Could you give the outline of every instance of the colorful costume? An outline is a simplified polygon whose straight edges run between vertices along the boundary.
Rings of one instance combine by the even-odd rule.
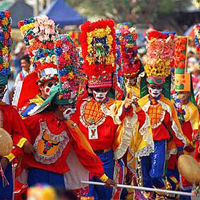
[[[70,172],[74,170],[70,165],[74,164],[74,168],[76,168],[79,162],[89,171],[90,171],[100,178],[105,177],[104,171],[102,167],[102,163],[92,150],[87,140],[73,121],[69,120],[62,120],[57,118],[54,112],[55,105],[67,105],[71,107],[70,112],[72,111],[76,101],[78,89],[78,82],[76,68],[77,64],[76,52],[75,47],[71,40],[68,36],[59,36],[55,43],[58,61],[59,81],[60,79],[59,85],[52,88],[50,95],[39,108],[36,113],[32,116],[27,117],[24,121],[27,126],[31,137],[31,141],[35,149],[35,153],[30,156],[25,155],[23,162],[24,168],[29,168],[28,181],[29,187],[37,183],[46,183],[55,187],[66,188],[72,188],[72,184],[80,184],[76,182]],[[52,111],[43,111],[48,105],[52,105]],[[76,158],[75,154],[78,157],[77,162],[73,164],[72,160]],[[74,157],[72,157],[68,160],[71,152],[75,152]]]
[[[73,118],[90,143],[94,151],[104,163],[103,166],[106,174],[109,178],[122,183],[122,161],[116,161],[119,159],[125,154],[129,145],[130,141],[132,126],[131,122],[126,121],[124,127],[122,122],[125,118],[125,115],[130,115],[131,119],[133,109],[126,110],[123,104],[123,102],[114,100],[105,95],[104,99],[102,101],[98,101],[94,96],[89,96],[77,102],[77,110],[73,117]],[[114,23],[112,20],[103,20],[92,23],[88,22],[82,25],[81,41],[83,58],[84,59],[83,68],[84,72],[87,74],[88,80],[88,88],[91,90],[107,88],[110,89],[113,83],[112,74],[115,70],[116,64]],[[95,199],[116,199],[120,198],[120,190],[114,190],[102,187],[103,186],[90,186],[89,191],[85,196],[94,196]],[[137,121],[137,117],[141,117],[141,121],[137,125],[133,124],[134,128],[143,127],[145,120],[145,113],[140,109],[133,111],[135,118],[133,119]],[[91,180],[100,181],[100,180],[92,176]],[[124,138],[124,132],[126,132],[127,137]],[[117,172],[117,167],[119,171]]]
[[[24,39],[27,48],[31,63],[31,73],[24,80],[19,100],[18,105],[18,109],[21,116],[24,117],[30,116],[34,111],[34,110],[38,108],[49,94],[51,88],[54,82],[58,80],[57,75],[57,64],[56,57],[54,49],[54,41],[58,35],[57,27],[55,26],[54,21],[50,19],[46,16],[39,16],[39,17],[27,19],[19,22],[19,27]],[[45,96],[41,93],[42,88],[48,81],[48,85],[43,88]],[[30,93],[30,88],[32,89]]]
[[[13,159],[23,154],[23,147],[28,138],[28,134],[25,125],[24,125],[20,116],[15,108],[0,101],[0,127],[4,129],[9,133],[12,138],[13,142],[13,147],[12,151],[9,155],[5,156],[10,162],[5,171],[5,176],[3,172],[2,167],[0,167],[1,172],[0,179],[0,199],[7,199],[11,200],[13,195],[13,182],[12,163]],[[8,76],[10,72],[10,65],[11,37],[10,33],[11,29],[11,20],[9,11],[0,11],[1,20],[0,25],[1,33],[1,37],[5,39],[0,41],[1,50],[0,48],[1,55],[1,59],[0,66],[1,64],[0,77],[0,86],[6,86],[8,82]],[[2,159],[2,156],[0,156],[0,159]],[[0,91],[3,93],[5,91]]]
[[[136,41],[137,37],[136,29],[133,27],[129,29],[121,29],[121,41],[122,61],[123,61],[122,70],[124,75],[127,80],[126,87],[127,92],[130,96],[130,98],[134,96],[135,97],[140,98],[140,89],[138,85],[137,84],[137,80],[140,70],[141,63],[139,58],[138,58]],[[135,76],[135,84],[133,85],[129,84],[129,78],[134,78]]]
[[[173,55],[175,46],[174,41],[174,35],[170,34],[166,34],[156,31],[151,31],[148,36],[149,42],[147,46],[147,55],[145,63],[145,71],[147,75],[147,81],[150,88],[148,89],[150,94],[145,96],[139,100],[139,104],[143,109],[148,114],[150,118],[153,135],[154,145],[154,153],[152,153],[148,156],[141,158],[142,171],[143,185],[146,187],[153,187],[162,188],[166,187],[165,183],[163,179],[163,175],[165,175],[165,163],[168,158],[166,158],[166,152],[169,158],[171,154],[176,154],[178,150],[183,150],[183,147],[187,142],[182,132],[180,124],[178,120],[176,110],[171,101],[166,98],[161,94],[160,96],[159,91],[165,91],[169,92],[169,86],[166,86],[165,79],[170,73],[171,66],[173,62]],[[161,195],[157,193],[157,198],[160,199],[165,198]],[[154,87],[159,87],[159,89],[154,89]],[[162,89],[163,85],[165,89]]]

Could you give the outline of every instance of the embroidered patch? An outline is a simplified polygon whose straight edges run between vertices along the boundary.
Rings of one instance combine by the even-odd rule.
[[[88,127],[89,138],[90,140],[97,139],[98,139],[98,135],[97,126],[95,125],[91,125],[89,126]]]
[[[40,133],[37,137],[34,144],[35,153],[34,156],[36,160],[36,161],[40,162],[44,164],[48,164],[55,163],[59,158],[62,154],[63,151],[67,145],[69,141],[69,138],[65,130],[58,135],[54,135],[54,134],[50,132],[46,123],[47,122],[41,122],[40,125]]]

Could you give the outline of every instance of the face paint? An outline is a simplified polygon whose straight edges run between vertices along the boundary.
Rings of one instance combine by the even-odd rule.
[[[76,110],[76,108],[67,108],[63,113],[64,118],[68,120],[69,119],[71,118],[72,114],[74,114]]]
[[[46,86],[44,89],[45,94],[49,96],[51,88],[52,87]]]
[[[154,98],[156,98],[160,96],[162,92],[162,88],[150,87],[152,86],[148,87],[149,94]]]
[[[94,99],[98,102],[103,102],[106,98],[109,90],[108,90],[104,92],[98,92],[94,90],[93,89],[93,93]]]

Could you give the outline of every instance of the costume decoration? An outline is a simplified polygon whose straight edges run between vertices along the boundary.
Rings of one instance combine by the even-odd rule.
[[[24,80],[21,91],[17,107],[22,117],[26,117],[32,114],[41,104],[44,101],[45,97],[40,94],[40,90],[43,85],[47,82],[53,82],[58,80],[57,63],[57,59],[55,51],[55,46],[54,41],[58,35],[58,31],[53,20],[50,19],[46,16],[39,16],[37,17],[28,19],[20,21],[18,25],[22,34],[27,48],[31,63],[31,72]],[[49,91],[53,84],[49,85],[51,86],[46,85],[45,95],[49,95]],[[33,88],[30,92],[29,88]]]
[[[10,56],[11,50],[11,23],[10,12],[8,11],[0,11],[0,85],[6,85],[8,81],[8,76],[10,72],[11,54]]]
[[[114,21],[110,20],[100,20],[94,23],[88,22],[84,23],[81,27],[82,32],[80,37],[81,43],[82,53],[84,61],[83,64],[83,69],[85,73],[88,77],[88,86],[92,88],[99,87],[112,87],[112,74],[116,68],[116,64],[115,60],[116,60],[115,38]]]
[[[79,40],[80,36],[80,32],[78,31],[70,31],[66,33],[72,38],[72,39],[76,47],[80,47],[80,41]]]
[[[72,107],[67,109],[73,109],[75,103],[78,91],[78,82],[77,69],[79,65],[76,49],[70,37],[66,35],[60,35],[55,42],[55,51],[57,56],[59,83],[57,86],[52,87],[49,96],[36,111],[33,116],[28,117],[24,120],[29,130],[35,151],[35,153],[31,155],[26,154],[24,160],[25,166],[29,168],[29,174],[28,185],[33,185],[37,182],[45,182],[53,186],[62,188],[65,187],[69,189],[75,189],[79,188],[80,176],[84,174],[88,177],[88,172],[85,172],[83,166],[89,171],[90,171],[100,178],[105,176],[101,161],[99,159],[94,153],[89,143],[76,124],[68,118],[62,120],[58,119],[53,111],[42,112],[45,108],[51,105],[67,105]],[[47,179],[43,178],[43,174],[48,174]],[[37,174],[37,180],[33,178]],[[63,117],[65,117],[63,111]]]
[[[197,51],[200,51],[200,24],[194,26],[195,40],[196,47]]]
[[[187,154],[193,154],[195,150],[195,144],[199,137],[198,128],[199,130],[199,113],[195,103],[193,103],[194,94],[193,94],[191,77],[190,73],[187,72],[187,54],[188,38],[185,36],[177,36],[176,39],[175,52],[174,57],[175,63],[174,61],[175,71],[175,94],[173,95],[175,103],[175,106],[178,112],[177,111],[180,123],[181,121],[181,125],[183,132],[183,133],[189,142],[188,146],[183,150],[187,152]],[[185,189],[190,190],[188,189],[192,189],[192,184],[187,181],[184,176],[181,176],[181,188],[185,190]],[[168,165],[168,168],[172,169],[173,163],[177,163],[176,158],[170,158]],[[186,102],[182,102],[181,99],[183,98],[182,95],[187,95],[188,98]],[[181,167],[176,165],[175,165],[177,167]]]
[[[175,91],[190,91],[191,86],[190,85],[190,73],[187,73],[187,54],[188,38],[183,36],[178,36],[177,38],[176,36],[175,49],[174,58],[175,76]]]
[[[69,100],[67,104],[74,103],[75,103],[76,98],[78,93],[79,80],[78,79],[78,69],[80,68],[80,64],[78,58],[78,53],[74,44],[69,36],[65,35],[61,35],[56,39],[55,46],[55,50],[58,62],[58,71],[60,83],[60,91],[62,88],[62,93],[59,94],[58,99]]]
[[[50,104],[54,99],[54,103],[63,105],[64,104],[71,104],[75,105],[75,103],[78,93],[79,86],[78,71],[80,63],[79,62],[76,48],[70,37],[66,35],[59,35],[55,42],[55,50],[57,58],[58,70],[59,84],[53,88],[50,92],[50,95],[35,112],[36,113],[40,112]]]
[[[165,78],[170,75],[171,68],[173,65],[173,57],[175,45],[174,39],[174,35],[170,34],[162,33],[158,31],[152,31],[148,33],[148,37],[147,52],[146,56],[144,69],[148,77],[147,80],[149,83],[156,84],[161,84],[165,82]]]
[[[58,35],[58,31],[53,20],[47,18],[49,17],[46,16],[38,16],[38,17],[27,19],[23,21],[20,21],[18,25],[23,36],[30,58],[32,71],[36,71],[41,79],[41,80],[38,81],[39,84],[44,83],[45,79],[44,77],[49,80],[49,79],[54,78],[53,75],[54,77],[56,73],[57,65],[56,56],[54,50],[54,41]]]
[[[131,77],[138,74],[138,73],[140,69],[140,61],[137,54],[137,47],[136,43],[137,35],[136,31],[134,27],[133,27],[129,29],[122,29],[121,32],[121,38],[120,36],[121,42],[122,58],[123,62],[122,69],[123,67],[123,72],[126,77]]]
[[[171,96],[170,95],[170,83],[166,90],[165,86],[169,83],[165,82],[170,74],[172,63],[173,65],[174,61],[173,57],[175,48],[175,39],[173,34],[169,33],[163,33],[156,31],[148,32],[148,36],[149,42],[147,46],[147,56],[145,64],[145,71],[147,75],[148,88],[149,94],[148,94],[139,100],[139,104],[145,112],[149,115],[153,136],[154,147],[154,151],[148,156],[143,156],[141,159],[142,174],[143,184],[146,187],[168,188],[169,184],[166,180],[165,167],[167,160],[173,156],[176,157],[177,151],[183,150],[184,145],[187,145],[187,140],[184,136],[178,119],[176,110],[171,101],[167,98],[162,94],[163,90],[165,89],[167,97]],[[157,193],[156,195],[156,199],[162,199],[165,197],[161,194]]]

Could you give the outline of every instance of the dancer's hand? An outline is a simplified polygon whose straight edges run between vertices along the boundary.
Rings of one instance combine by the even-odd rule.
[[[116,186],[116,184],[113,180],[109,179],[106,181],[105,182],[105,186],[107,187],[111,187]]]
[[[131,105],[132,103],[132,99],[128,98],[128,96],[127,96],[124,101],[124,105],[127,110]]]
[[[30,154],[34,152],[34,149],[32,145],[29,141],[26,141],[24,144],[23,148],[25,153]]]
[[[0,163],[1,161],[1,165],[4,172],[5,172],[6,169],[9,163],[9,160],[7,158],[3,157],[2,156]]]

